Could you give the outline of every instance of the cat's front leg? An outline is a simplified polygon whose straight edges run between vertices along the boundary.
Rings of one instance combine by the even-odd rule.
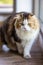
[[[24,58],[29,59],[27,58],[31,58],[31,54],[30,53],[32,46],[34,42],[34,40],[29,41],[31,42],[26,43],[25,47],[24,48]]]
[[[31,58],[29,46],[27,44],[24,49],[24,58],[29,59],[27,58]]]
[[[23,54],[23,48],[21,44],[22,43],[18,43],[16,42],[17,47],[19,54]]]

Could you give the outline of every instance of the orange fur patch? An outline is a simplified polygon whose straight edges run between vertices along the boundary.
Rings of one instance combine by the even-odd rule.
[[[39,23],[36,17],[33,17],[35,16],[31,14],[27,16],[28,24],[30,27],[36,30],[39,26]],[[20,13],[18,17],[17,16],[16,28],[18,28],[18,29],[22,26],[21,23],[23,23],[23,13],[21,17],[20,15]],[[21,18],[18,18],[19,17]]]

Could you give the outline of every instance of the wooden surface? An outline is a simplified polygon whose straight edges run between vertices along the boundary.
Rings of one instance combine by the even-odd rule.
[[[3,52],[0,52],[0,65],[43,65],[43,54],[40,52],[31,52],[32,58],[25,60],[27,59],[25,59],[20,55],[14,52],[11,52],[11,51],[7,53]]]
[[[28,60],[23,58],[23,55],[19,55],[18,52],[12,51],[6,52],[8,53],[1,51],[0,52],[0,65],[43,65],[43,54],[42,50],[40,46],[40,43],[42,43],[43,45],[43,25],[42,27],[42,31],[40,40],[36,40],[38,41],[33,45],[31,52],[31,56],[33,56],[29,59]],[[39,41],[40,41],[41,42],[39,42]]]

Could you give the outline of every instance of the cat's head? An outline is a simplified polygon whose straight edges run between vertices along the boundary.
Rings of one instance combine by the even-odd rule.
[[[39,24],[38,20],[36,16],[30,13],[25,12],[22,12],[18,13],[14,15],[10,24],[10,28],[8,29],[10,30],[15,27],[15,29],[23,31],[27,31],[36,30],[39,28]]]
[[[23,12],[21,13],[16,14],[14,18],[13,18],[15,22],[14,25],[17,30],[28,31],[35,30],[39,27],[39,23],[35,15],[34,15],[30,13]]]

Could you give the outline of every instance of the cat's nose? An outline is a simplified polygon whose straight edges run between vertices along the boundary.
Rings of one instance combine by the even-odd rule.
[[[24,28],[26,31],[30,31],[31,30],[29,26],[25,25]]]

